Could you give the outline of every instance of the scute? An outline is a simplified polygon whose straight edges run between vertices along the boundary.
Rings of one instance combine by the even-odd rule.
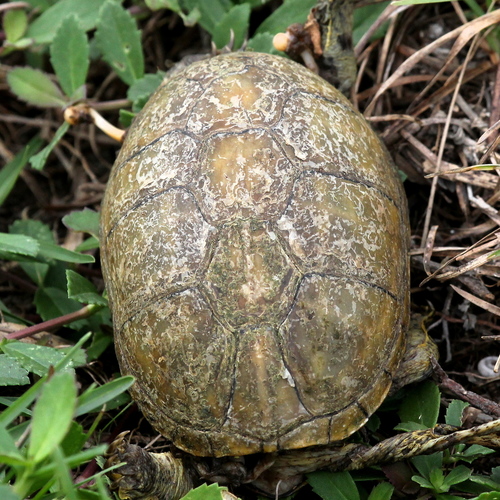
[[[354,279],[314,274],[305,276],[300,284],[294,304],[280,331],[283,340],[285,361],[294,380],[301,400],[309,412],[314,416],[337,413],[358,401],[361,396],[372,388],[386,371],[392,372],[394,367],[387,363],[394,347],[394,338],[386,334],[400,318],[395,298],[382,289]]]
[[[200,168],[199,178],[193,182],[194,192],[198,193],[199,204],[203,207],[207,218],[215,224],[237,219],[248,218],[260,220],[276,219],[284,210],[297,171],[293,164],[283,155],[280,146],[265,129],[252,129],[236,132],[215,134],[209,137],[201,149]]]
[[[114,317],[117,352],[122,371],[137,377],[132,394],[153,426],[180,448],[200,456],[240,455],[318,445],[344,439],[362,426],[385,398],[404,350],[408,308],[408,253],[407,208],[397,171],[380,140],[344,97],[315,74],[289,60],[264,54],[234,53],[198,61],[165,81],[134,121],[111,174],[102,209],[101,238],[103,269]]]
[[[277,222],[277,226],[286,239],[292,253],[300,263],[303,272],[313,271],[340,275],[366,281],[397,295],[400,284],[400,277],[404,270],[405,262],[399,258],[400,246],[393,246],[393,241],[400,239],[400,215],[398,206],[377,189],[330,175],[307,171],[303,173],[295,183],[292,196],[286,210]]]
[[[391,199],[399,201],[401,195],[400,180],[393,174],[387,176],[387,172],[394,168],[392,163],[387,163],[388,155],[383,145],[363,117],[353,110],[351,106],[344,102],[325,98],[312,93],[298,92],[286,100],[281,121],[276,125],[276,133],[280,136],[289,156],[296,159],[307,169],[331,174],[344,179],[374,187]]]
[[[214,253],[204,278],[203,284],[215,312],[233,330],[246,326],[264,324],[278,324],[286,315],[291,306],[299,278],[299,274],[295,269],[290,259],[283,250],[271,225],[267,222],[251,222],[244,220],[221,228],[218,241],[214,248]]]
[[[224,421],[230,401],[231,380],[235,358],[235,340],[232,334],[218,324],[199,290],[188,290],[159,299],[130,318],[123,326],[120,333],[120,354],[125,364],[127,372],[137,377],[140,381],[133,390],[134,397],[148,408],[154,406],[154,413],[146,413],[162,433],[177,423],[191,426],[201,432],[220,427]],[[140,328],[140,342],[137,341],[137,332]],[[157,335],[158,331],[163,332],[162,336]]]
[[[109,234],[105,249],[107,256],[106,263],[116,274],[113,280],[107,284],[112,301],[116,301],[123,306],[114,310],[114,323],[119,328],[129,317],[160,295],[165,296],[184,289],[191,284],[196,282],[206,259],[207,247],[210,235],[215,229],[205,222],[191,193],[187,189],[176,187],[159,193],[151,197],[144,197],[143,202],[133,210],[127,211]],[[124,248],[122,243],[133,240],[134,244]]]

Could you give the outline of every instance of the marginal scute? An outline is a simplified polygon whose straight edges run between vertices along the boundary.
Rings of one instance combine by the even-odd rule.
[[[120,164],[135,154],[150,143],[171,131],[184,129],[193,107],[197,99],[205,90],[201,83],[193,81],[188,87],[184,78],[177,77],[163,85],[154,93],[144,107],[142,111],[136,118],[133,125],[127,132],[126,140],[117,158],[116,164]],[[156,111],[162,110],[161,115]]]
[[[402,186],[395,167],[382,144],[363,117],[351,107],[348,100],[318,76],[290,60],[264,54],[238,52],[201,60],[169,76],[134,120],[112,172],[102,208],[101,227],[102,266],[113,314],[117,354],[122,372],[137,378],[131,393],[152,425],[181,449],[198,456],[231,456],[323,445],[344,439],[361,427],[385,398],[404,352],[409,299],[408,280],[408,221]]]
[[[217,457],[230,456],[241,456],[251,454],[257,451],[261,452],[263,448],[262,440],[255,436],[244,435],[237,433],[233,426],[228,433],[223,428],[223,432],[211,433],[205,436],[208,440],[211,446],[203,448],[193,438],[193,446],[185,448],[194,450],[193,454],[203,456],[207,456],[207,450],[210,450],[209,455]],[[182,430],[179,434],[183,434]]]
[[[329,441],[334,442],[342,440],[349,431],[353,428],[359,429],[368,421],[368,416],[358,404],[354,403],[336,413],[330,418],[329,435]]]
[[[103,221],[103,226],[112,229],[123,214],[132,209],[146,198],[157,195],[169,188],[176,186],[185,186],[193,180],[197,172],[197,153],[198,143],[184,132],[175,130],[164,135],[157,140],[146,146],[139,152],[113,170],[112,174],[108,182],[108,187],[116,193],[114,197],[105,199],[108,205],[104,213],[110,215],[110,220]]]
[[[331,442],[330,435],[330,424],[331,418],[328,414],[327,416],[312,419],[303,423],[289,432],[280,437],[278,443],[279,449],[288,450],[286,449],[303,448],[313,446],[325,445]]]
[[[148,418],[153,417],[160,432],[170,435],[177,423],[202,431],[221,428],[230,402],[231,382],[236,353],[234,336],[215,322],[210,309],[200,293],[195,290],[188,290],[159,300],[145,308],[124,324],[118,335],[121,353],[127,364],[127,372],[137,377],[140,383],[135,385],[132,393],[139,393],[138,399],[143,401],[142,410]],[[136,337],[140,330],[140,342]]]

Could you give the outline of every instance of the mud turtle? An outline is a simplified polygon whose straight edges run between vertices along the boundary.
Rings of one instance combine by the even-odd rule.
[[[422,342],[407,339],[409,311],[409,229],[406,202],[397,170],[376,134],[342,94],[310,71],[287,59],[259,53],[231,53],[197,62],[167,79],[134,121],[113,168],[102,208],[102,265],[113,314],[117,353],[122,371],[137,378],[131,394],[153,427],[172,441],[177,453],[149,454],[137,447],[118,444],[112,448],[113,461],[128,461],[118,472],[122,497],[142,495],[178,499],[201,477],[231,483],[250,482],[265,495],[286,494],[302,482],[302,472],[319,468],[355,468],[379,459],[390,460],[400,456],[387,445],[372,459],[356,462],[349,448],[336,446],[365,423],[392,389],[428,374],[431,348],[421,350],[416,362],[408,345]]]

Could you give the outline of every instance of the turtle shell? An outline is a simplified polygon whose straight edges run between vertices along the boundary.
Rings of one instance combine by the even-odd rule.
[[[382,143],[365,120],[337,90],[305,68],[284,58],[258,53],[231,53],[200,61],[166,79],[134,121],[112,170],[102,209],[102,265],[113,314],[117,355],[123,372],[137,378],[131,393],[152,425],[179,448],[198,456],[240,455],[327,444],[344,439],[362,426],[386,397],[404,350],[408,311],[408,229],[406,201],[397,171]]]

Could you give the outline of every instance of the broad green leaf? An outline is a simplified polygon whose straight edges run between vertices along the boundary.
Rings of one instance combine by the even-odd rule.
[[[50,367],[55,365],[64,358],[64,354],[58,350],[51,347],[43,346],[21,342],[11,342],[2,346],[2,350],[10,357],[16,359],[23,368],[40,376],[46,375]]]
[[[45,384],[33,410],[32,427],[28,449],[28,456],[32,458],[35,463],[39,463],[51,453],[60,444],[70,427],[76,403],[77,393],[74,376],[71,372],[61,372],[56,374],[49,380]]]
[[[38,18],[33,21],[27,31],[27,36],[34,39],[37,43],[44,44],[50,43],[54,38],[59,26],[64,19],[71,15],[76,16],[82,28],[86,31],[93,29],[95,27],[97,18],[96,14],[106,0],[60,0],[48,9]]]
[[[194,26],[200,21],[201,15],[201,14],[198,8],[194,8],[194,9],[190,11],[187,15],[182,13],[178,13],[182,19],[185,26],[188,27]]]
[[[97,331],[93,336],[92,343],[86,350],[88,361],[89,362],[99,358],[104,351],[112,344],[113,340],[111,335]],[[106,316],[102,321],[101,319],[101,324],[107,324],[111,326],[109,307],[101,311],[95,316],[100,317]]]
[[[65,437],[61,443],[61,447],[63,451],[65,456],[70,456],[80,452],[85,444],[88,437],[84,431],[82,425],[73,420],[70,427]]]
[[[2,500],[22,500],[22,499],[13,489],[13,487],[7,484],[0,484],[0,498],[2,498]]]
[[[4,317],[4,321],[9,322],[21,324],[29,324],[29,322],[23,318],[17,315],[12,313],[7,307],[4,302],[0,299],[0,312]]]
[[[180,5],[179,0],[145,0],[146,5],[152,10],[154,11],[162,9],[167,9],[171,10],[175,12],[181,17],[183,21],[185,26],[193,26],[197,23],[201,16],[199,9],[195,7],[187,14],[185,14]],[[186,5],[186,0],[182,0],[182,5],[188,9],[190,5]],[[195,0],[192,3],[200,2],[200,0]],[[201,3],[206,2],[206,0],[201,0]],[[188,4],[190,3],[188,0]]]
[[[3,25],[5,33],[6,39],[9,43],[14,43],[21,39],[26,31],[28,23],[27,15],[25,11],[20,9],[12,9],[5,12],[3,20]]]
[[[99,241],[96,237],[92,236],[87,239],[77,246],[75,250],[79,252],[85,252],[91,250],[98,249],[100,245]]]
[[[89,233],[98,239],[100,230],[99,228],[100,224],[100,217],[99,212],[86,208],[81,211],[75,211],[63,217],[62,221],[66,227],[70,228],[76,231]]]
[[[430,471],[429,475],[429,479],[432,485],[434,490],[439,493],[444,493],[448,491],[449,487],[445,483],[443,469],[437,468]]]
[[[147,7],[153,11],[164,9],[168,9],[180,14],[182,11],[180,6],[178,0],[145,0]]]
[[[470,478],[472,471],[467,467],[463,465],[458,465],[450,471],[448,475],[445,478],[445,484],[450,487],[456,484],[458,484]]]
[[[8,431],[12,439],[17,443],[18,443],[21,438],[26,438],[27,434],[26,433],[30,426],[32,414],[32,411],[28,410],[23,413],[23,417],[28,417],[20,423],[11,426],[7,428]],[[23,456],[25,450],[23,448]]]
[[[372,414],[371,416],[366,423],[364,427],[368,432],[374,434],[380,429],[381,421],[380,417],[376,414]]]
[[[203,0],[183,0],[183,7],[191,13],[195,12],[195,18],[198,17],[197,11],[199,13],[199,17],[197,20],[202,27],[210,33],[213,34],[215,28],[218,23],[230,9],[233,5],[231,1],[227,0],[213,0],[209,1]]]
[[[391,500],[394,488],[390,483],[386,482],[382,482],[373,488],[367,500]]]
[[[39,244],[39,256],[49,259],[53,259],[65,262],[80,264],[91,263],[95,262],[95,258],[93,256],[72,251],[51,243],[40,241]]]
[[[0,386],[23,385],[29,384],[30,380],[28,376],[28,371],[24,368],[21,365],[17,360],[4,354],[0,354]]]
[[[108,0],[102,7],[99,12],[99,16],[95,35],[96,41],[105,61],[113,68],[121,79],[129,85],[140,79],[144,76],[144,62],[141,41],[141,33],[137,28],[136,23],[131,14],[118,3]]]
[[[462,424],[462,418],[463,412],[470,404],[463,401],[456,400],[452,400],[449,405],[446,411],[445,420],[446,424],[455,426],[460,427]]]
[[[13,438],[6,428],[0,425],[0,463],[21,464],[26,461],[19,451]]]
[[[470,463],[476,459],[496,452],[494,450],[478,444],[474,444],[467,447],[462,453],[458,454],[461,460],[466,461]]]
[[[368,5],[355,9],[353,15],[353,31],[352,36],[354,45],[356,45],[359,41],[380,16],[390,3],[387,1]],[[382,37],[387,30],[388,22],[376,30],[372,38],[377,39]]]
[[[37,8],[42,12],[43,12],[49,8],[55,3],[59,0],[27,0],[27,3],[31,5],[32,7]]]
[[[227,11],[236,3],[248,3],[244,0],[212,0],[212,4],[214,5],[214,9],[219,9],[221,8]],[[204,3],[209,3],[202,0],[182,0],[182,4],[184,8],[188,8],[191,9]]]
[[[58,128],[49,144],[39,152],[31,157],[30,162],[31,166],[36,170],[42,170],[45,165],[47,159],[49,155],[65,134],[68,130],[70,126],[68,122],[63,122]]]
[[[49,226],[40,221],[29,219],[23,219],[21,220],[16,220],[9,228],[10,234],[17,234],[27,236],[34,238],[38,242],[43,241],[52,243],[56,242],[54,236]],[[35,262],[20,262],[19,265],[23,270],[31,279],[35,283],[39,285],[43,284],[49,270],[49,266],[47,263]]]
[[[393,2],[393,5],[397,6],[404,5],[416,5],[425,4],[438,3],[442,3],[449,2],[449,0],[397,0]]]
[[[2,55],[6,56],[8,53],[13,51],[14,50],[24,50],[28,48],[33,45],[33,41],[31,39],[24,37],[13,43],[7,43],[6,41],[5,48],[5,49]]]
[[[424,478],[429,480],[432,471],[437,469],[441,469],[443,462],[443,452],[439,452],[429,455],[412,457],[411,461],[418,471]]]
[[[317,0],[287,0],[271,14],[258,28],[255,34],[268,33],[274,35],[277,33],[286,31],[289,25],[296,23],[304,23],[307,19],[310,9],[316,5]]]
[[[87,96],[86,87],[85,83],[79,87],[71,94],[70,99],[71,102],[75,102],[84,100]]]
[[[438,418],[440,402],[440,395],[438,387],[432,381],[425,381],[416,385],[408,390],[402,403],[399,411],[399,415],[402,422],[415,422],[430,428],[435,426]]]
[[[132,113],[132,112],[128,110],[120,109],[119,114],[119,121],[122,127],[126,128],[130,127],[130,126],[132,122],[135,117],[136,113]]]
[[[5,427],[12,423],[17,417],[29,411],[28,409],[40,392],[45,382],[46,377],[42,377],[37,381],[19,397],[7,408],[0,413],[0,425]],[[91,336],[91,333],[87,333],[80,338],[76,344],[67,351],[64,357],[54,368],[56,372],[65,369],[81,351],[81,346],[87,342]]]
[[[20,173],[32,155],[36,153],[41,146],[43,142],[40,137],[36,136],[8,163],[0,170],[0,205],[2,205],[14,186]]]
[[[471,475],[470,480],[470,481],[487,489],[493,491],[500,492],[500,483],[499,483],[494,480],[493,480],[491,476],[477,475]]]
[[[192,490],[180,500],[222,500],[222,496],[221,491],[226,491],[228,488],[218,486],[217,484],[212,484],[208,485],[204,484]]]
[[[462,496],[458,496],[445,493],[441,493],[443,494],[436,494],[435,499],[438,500],[469,500]]]
[[[41,241],[53,243],[55,242],[55,238],[49,226],[46,224],[40,221],[32,219],[18,219],[11,224],[9,228],[9,233],[28,236],[38,241]]]
[[[276,55],[284,56],[283,52],[277,51],[273,45],[273,41],[274,35],[267,33],[261,33],[251,38],[248,43],[247,47],[255,52],[259,52],[268,53]]]
[[[75,416],[79,416],[95,410],[100,410],[107,403],[128,389],[134,382],[134,378],[131,376],[124,376],[96,388],[89,389],[78,398],[77,407]]]
[[[13,93],[23,100],[38,107],[61,107],[65,106],[66,102],[63,95],[59,89],[52,81],[48,75],[36,69],[25,67],[27,68],[15,68],[8,72],[7,77],[7,81]]]
[[[495,481],[500,485],[500,466],[498,466],[491,469],[491,479]]]
[[[212,33],[214,42],[218,48],[222,48],[230,42],[230,32],[233,31],[234,35],[234,49],[241,47],[248,31],[250,18],[250,7],[247,3],[241,5],[237,5],[229,10],[215,27]]]
[[[320,471],[308,474],[307,475],[308,482],[312,487],[314,492],[321,496],[322,500],[359,500],[360,498],[357,488],[351,476],[348,472],[324,472]]]
[[[401,431],[410,432],[418,430],[423,430],[428,429],[428,427],[422,424],[421,424],[414,422],[401,422],[401,423],[395,426],[394,429],[395,430]]]
[[[412,481],[416,482],[418,484],[422,487],[428,489],[433,489],[433,484],[428,480],[422,477],[422,476],[415,475],[411,477]]]
[[[140,111],[151,95],[158,87],[162,82],[165,72],[159,72],[155,74],[147,74],[142,78],[134,82],[129,88],[127,94],[128,99],[133,102],[133,111],[136,112]]]
[[[500,492],[499,492],[493,491],[495,492],[486,492],[482,493],[477,497],[473,500],[500,500]]]
[[[69,360],[64,368],[61,368],[61,372],[62,371],[68,368],[84,366],[87,362],[87,358],[86,349],[78,349],[74,350],[72,356],[70,360]],[[69,351],[74,349],[74,347],[61,347],[57,349],[66,356]]]
[[[15,254],[30,256],[37,256],[40,247],[38,241],[28,236],[15,234],[0,233],[0,251]]]
[[[84,304],[91,304],[107,306],[107,300],[102,297],[97,291],[96,287],[88,280],[79,274],[71,270],[67,270],[66,273],[67,281],[68,297]]]
[[[268,3],[272,0],[244,0],[239,3],[245,3],[251,6],[252,8],[261,6],[266,4],[267,3]]]
[[[85,83],[89,64],[89,45],[86,33],[79,23],[78,18],[74,15],[70,15],[61,22],[50,47],[51,63],[59,80],[60,85],[67,96],[72,96],[76,90],[80,88]]]
[[[39,287],[35,293],[34,302],[38,313],[44,321],[66,315],[81,309],[81,304],[67,297],[66,291],[52,287]],[[78,328],[75,324],[67,325]]]

